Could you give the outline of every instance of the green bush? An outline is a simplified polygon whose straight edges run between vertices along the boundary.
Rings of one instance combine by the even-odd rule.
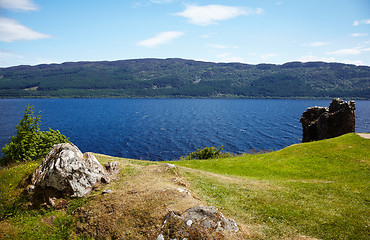
[[[69,142],[66,136],[62,134],[57,130],[53,130],[49,128],[49,131],[44,132],[40,130],[39,123],[41,119],[40,114],[34,117],[34,106],[27,105],[23,118],[20,122],[20,124],[16,126],[17,132],[16,136],[12,136],[10,142],[1,149],[4,154],[4,156],[0,158],[0,165],[6,165],[10,163],[27,161],[39,159],[43,157],[49,152],[51,147],[55,144]]]
[[[194,152],[191,153],[184,157],[180,157],[180,160],[186,160],[203,159],[207,159],[222,158],[234,156],[230,153],[224,153],[222,152],[223,146],[221,146],[217,148],[215,147],[206,147],[202,149],[198,149]]]

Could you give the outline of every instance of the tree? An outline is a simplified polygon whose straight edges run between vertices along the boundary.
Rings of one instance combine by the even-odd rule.
[[[1,149],[4,155],[0,160],[0,165],[5,165],[10,163],[34,160],[38,160],[44,156],[49,152],[51,147],[55,144],[69,142],[68,138],[62,134],[57,130],[53,130],[49,128],[49,131],[44,132],[40,130],[39,123],[41,120],[40,114],[34,117],[34,106],[28,105],[25,110],[24,116],[20,122],[20,124],[16,126],[17,132],[16,136],[12,136],[10,142]]]

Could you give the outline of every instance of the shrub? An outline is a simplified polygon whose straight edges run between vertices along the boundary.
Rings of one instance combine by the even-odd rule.
[[[49,152],[51,147],[55,144],[69,142],[67,138],[57,130],[56,131],[49,128],[49,131],[44,132],[40,130],[39,123],[41,119],[40,114],[35,117],[34,114],[34,106],[27,105],[23,118],[20,122],[20,124],[16,126],[17,132],[16,136],[12,136],[10,142],[1,149],[4,154],[4,156],[0,158],[0,165],[5,165],[10,163],[34,160],[40,159],[44,156]]]
[[[202,149],[198,149],[194,152],[191,153],[184,157],[180,157],[180,160],[188,160],[201,159],[205,159],[222,158],[234,156],[230,153],[224,153],[222,152],[223,146],[221,146],[217,148],[215,147],[206,147]]]

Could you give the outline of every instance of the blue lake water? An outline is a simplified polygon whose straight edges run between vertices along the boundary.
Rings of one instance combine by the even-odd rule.
[[[252,149],[259,150],[277,150],[293,144],[301,142],[302,130],[299,120],[303,112],[310,106],[329,106],[331,100],[293,100],[237,99],[0,99],[0,146],[3,147],[16,132],[16,126],[23,116],[24,110],[28,104],[34,105],[36,109],[35,113],[41,111],[41,127],[43,131],[50,128],[59,130],[84,152],[88,151],[129,158],[153,160],[173,160],[206,146],[218,146],[223,145],[225,151],[236,153],[248,152]],[[370,101],[356,101],[356,132],[370,132]]]

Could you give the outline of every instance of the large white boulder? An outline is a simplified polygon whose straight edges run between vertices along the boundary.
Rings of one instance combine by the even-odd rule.
[[[88,153],[82,154],[80,150],[75,145],[68,143],[61,143],[53,146],[51,150],[43,160],[40,166],[37,168],[32,177],[32,183],[36,188],[47,189],[51,188],[61,193],[65,196],[78,197],[82,197],[88,194],[97,183],[109,183],[110,179],[103,166],[100,164],[92,153]]]

